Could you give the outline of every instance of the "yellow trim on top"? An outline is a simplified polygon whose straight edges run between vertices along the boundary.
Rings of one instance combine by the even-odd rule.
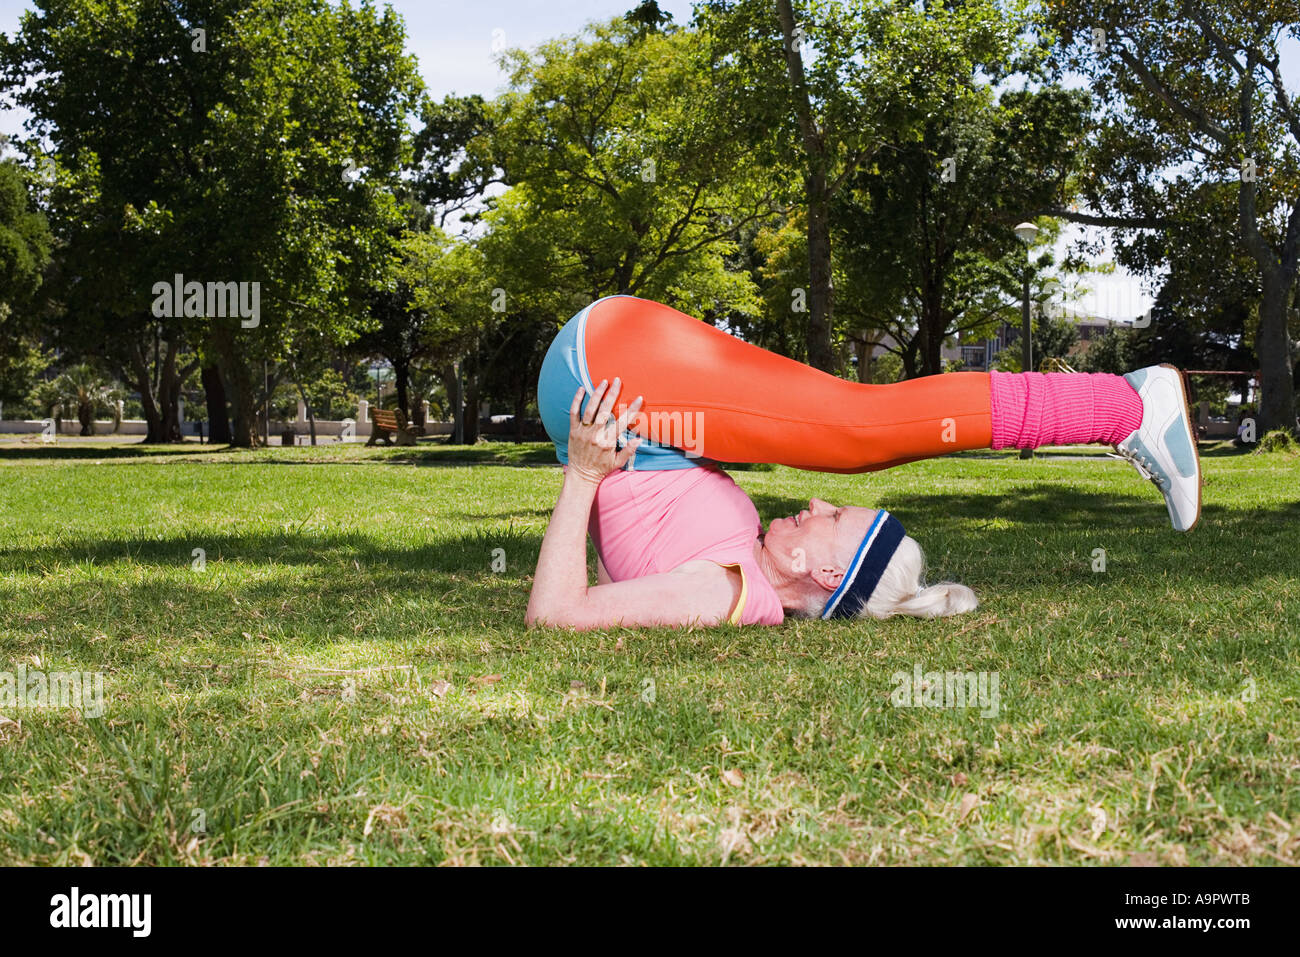
[[[737,604],[728,619],[729,624],[740,625],[748,595],[748,583],[744,568],[740,563],[719,563],[722,568],[736,568],[740,572],[742,584],[741,591]]]

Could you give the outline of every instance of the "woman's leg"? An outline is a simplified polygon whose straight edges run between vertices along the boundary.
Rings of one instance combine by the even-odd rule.
[[[722,462],[772,462],[810,470],[838,472],[871,471],[955,451],[1035,443],[1044,438],[1054,442],[1118,441],[1113,434],[1137,414],[1120,439],[1141,422],[1141,401],[1121,377],[1060,377],[1075,380],[1066,391],[1050,376],[1005,376],[976,372],[943,374],[889,385],[868,385],[843,380],[749,344],[664,305],[628,296],[598,300],[587,312],[582,333],[586,370],[593,384],[620,376],[626,401],[643,394],[646,405],[632,430],[653,441]],[[1093,391],[1100,389],[1106,407],[1094,415]],[[993,388],[994,376],[1014,382],[1009,387]],[[1110,406],[1122,409],[1119,426]],[[1115,381],[1093,385],[1093,378]]]

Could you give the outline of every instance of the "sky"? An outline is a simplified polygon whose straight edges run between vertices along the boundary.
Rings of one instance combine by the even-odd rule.
[[[492,95],[502,88],[506,79],[495,63],[494,47],[531,47],[556,36],[578,33],[587,22],[621,15],[638,4],[636,0],[421,0],[392,0],[391,5],[406,21],[409,48],[416,56],[429,91],[436,99],[451,93]],[[1070,304],[1070,310],[1115,318],[1130,318],[1150,308],[1151,296],[1140,280],[1121,271],[1104,279],[1089,277],[1090,293]],[[32,5],[18,0],[0,0],[0,32],[10,34],[18,28],[21,13]],[[1283,51],[1283,70],[1292,91],[1300,90],[1300,43],[1289,43]],[[659,0],[659,6],[681,25],[690,22],[691,0]],[[0,111],[0,134],[21,135],[24,116],[15,110]],[[1061,244],[1088,232],[1074,226],[1066,231]]]

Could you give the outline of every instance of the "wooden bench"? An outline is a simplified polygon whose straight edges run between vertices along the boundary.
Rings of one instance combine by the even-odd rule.
[[[372,421],[372,431],[366,446],[376,445],[381,442],[386,445],[407,446],[416,446],[415,436],[406,428],[404,423],[399,421],[399,413],[395,410],[373,409],[371,413]]]

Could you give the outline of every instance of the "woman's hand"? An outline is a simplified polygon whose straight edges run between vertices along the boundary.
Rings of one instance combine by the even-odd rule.
[[[611,414],[621,389],[621,380],[616,377],[612,385],[603,379],[592,395],[583,414],[578,415],[586,392],[582,387],[576,393],[570,409],[570,428],[568,440],[568,462],[570,473],[583,480],[597,485],[608,473],[622,468],[630,459],[641,439],[632,439],[621,451],[617,447],[618,436],[626,429],[628,418],[636,416],[644,399],[640,396],[616,418]]]

